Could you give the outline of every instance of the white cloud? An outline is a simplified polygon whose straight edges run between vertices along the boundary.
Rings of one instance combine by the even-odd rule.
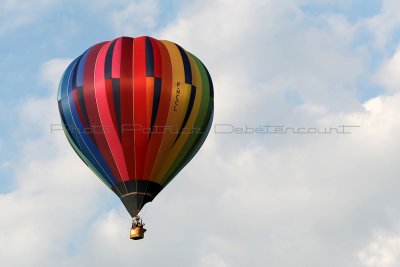
[[[382,0],[382,9],[380,13],[361,23],[367,27],[371,31],[374,36],[374,44],[378,49],[385,50],[390,42],[394,41],[393,38],[398,30],[400,29],[400,19],[397,13],[397,11],[400,7],[399,1],[393,0]]]
[[[74,240],[73,236],[88,223],[90,219],[105,204],[101,204],[99,192],[103,191],[101,184],[94,179],[88,179],[91,174],[76,157],[62,133],[50,133],[50,123],[59,121],[56,100],[56,87],[53,87],[50,97],[29,99],[22,106],[19,119],[15,122],[18,127],[17,138],[22,141],[16,144],[19,157],[7,168],[12,168],[14,174],[13,181],[14,191],[0,195],[0,208],[4,215],[0,221],[2,245],[0,249],[0,257],[6,266],[50,266],[59,265],[58,259],[66,257],[68,244]],[[43,73],[48,72],[51,65],[52,80],[47,79],[50,85],[54,86],[61,75],[61,71],[65,66],[65,60],[54,60],[44,64]],[[107,196],[107,192],[102,197]]]
[[[380,231],[375,234],[373,239],[368,245],[365,249],[359,252],[358,256],[363,265],[367,267],[395,267],[400,265],[400,235],[397,231],[393,232],[384,232]]]
[[[32,22],[41,17],[41,14],[47,10],[55,4],[55,2],[50,0],[23,1],[11,0],[2,0],[0,3],[0,35],[2,35],[20,27],[25,26]]]
[[[355,99],[355,77],[361,77],[366,74],[365,63],[367,54],[364,48],[352,48],[356,28],[340,16],[331,15],[314,20],[305,16],[295,1],[250,1],[232,4],[228,1],[216,1],[211,4],[207,2],[198,2],[185,8],[179,17],[159,34],[161,39],[173,40],[202,59],[213,75],[217,90],[216,96],[224,100],[216,106],[216,116],[231,114],[237,118],[239,112],[233,112],[233,109],[241,109],[250,106],[256,115],[247,110],[240,112],[246,118],[265,117],[263,112],[258,111],[270,107],[268,114],[287,112],[287,104],[281,102],[282,94],[288,90],[297,92],[300,97],[333,111],[358,108]],[[258,101],[257,97],[263,98],[264,102]]]
[[[383,85],[388,89],[387,91],[388,93],[399,92],[400,90],[400,74],[399,76],[400,70],[400,49],[397,49],[395,53],[390,59],[383,63],[379,71],[376,76],[377,81]]]
[[[296,1],[270,1],[245,2],[217,1],[212,3],[201,1],[185,6],[179,17],[160,32],[159,36],[176,42],[201,58],[211,72],[215,86],[216,123],[253,124],[283,123],[288,126],[333,127],[340,125],[361,125],[350,135],[225,135],[211,133],[203,149],[182,173],[147,208],[145,215],[148,231],[144,240],[132,243],[128,238],[129,222],[122,206],[84,166],[74,154],[62,134],[49,135],[47,123],[59,121],[55,95],[27,100],[21,112],[21,127],[20,161],[14,162],[16,190],[0,196],[0,210],[5,210],[8,216],[0,220],[1,237],[8,246],[0,246],[0,258],[10,266],[131,266],[133,261],[138,265],[161,266],[265,266],[351,267],[359,265],[394,264],[398,261],[398,234],[390,232],[368,239],[372,231],[400,221],[398,165],[400,124],[400,94],[395,94],[376,97],[360,104],[354,91],[356,80],[369,72],[363,63],[369,59],[369,51],[352,45],[358,28],[339,16],[330,15],[315,21],[301,12]],[[41,77],[54,93],[63,69],[68,60],[56,59],[42,65]],[[126,13],[122,13],[118,30],[132,32],[136,29],[124,29],[141,4],[137,2],[126,7]],[[377,81],[390,88],[391,69],[384,64],[377,75]],[[294,91],[302,101],[291,103],[284,97],[287,91]],[[33,128],[39,126],[35,138],[22,136]]]
[[[56,58],[48,61],[44,63],[41,67],[40,74],[40,78],[42,82],[46,83],[49,89],[53,92],[57,91],[58,86],[59,84],[59,80],[62,74],[66,68],[72,61],[71,59],[66,59]]]
[[[158,2],[155,0],[139,0],[137,1],[129,2],[122,8],[118,10],[113,11],[110,16],[115,30],[119,35],[135,36],[144,35],[150,30],[154,30],[157,25],[157,16],[160,12]]]
[[[207,253],[207,254],[203,256],[200,260],[200,265],[198,266],[205,267],[227,267],[230,266],[226,264],[223,259],[219,258],[219,256],[214,254]]]

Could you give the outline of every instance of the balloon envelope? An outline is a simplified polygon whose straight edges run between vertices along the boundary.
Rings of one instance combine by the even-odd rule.
[[[210,75],[200,60],[175,43],[144,36],[136,38],[123,37],[94,45],[71,63],[63,74],[58,91],[58,104],[64,131],[71,146],[87,166],[116,194],[120,197],[131,216],[136,216],[143,206],[157,195],[195,155],[203,143],[209,131],[213,115],[213,87]]]

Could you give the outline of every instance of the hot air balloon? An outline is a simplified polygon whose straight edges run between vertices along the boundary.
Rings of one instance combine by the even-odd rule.
[[[207,136],[211,126],[213,115],[213,87],[210,75],[203,63],[195,56],[173,42],[145,36],[136,38],[122,37],[97,44],[91,47],[73,61],[66,69],[61,79],[58,92],[58,105],[64,132],[71,146],[84,163],[96,174],[98,178],[118,196],[133,219],[131,234],[131,239],[142,239],[145,230],[139,214],[145,204],[152,201],[197,153]]]

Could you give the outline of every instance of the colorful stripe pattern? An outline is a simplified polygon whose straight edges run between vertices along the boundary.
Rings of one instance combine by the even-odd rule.
[[[213,115],[213,87],[210,75],[200,60],[175,43],[145,36],[136,38],[123,37],[94,45],[70,64],[62,76],[58,93],[58,104],[64,131],[71,146],[83,161],[103,182],[119,196],[133,218],[146,203],[152,200],[177,174],[193,157],[200,148],[209,132]]]

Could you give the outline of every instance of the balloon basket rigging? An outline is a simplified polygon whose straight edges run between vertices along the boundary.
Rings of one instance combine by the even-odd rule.
[[[135,240],[139,240],[144,238],[144,234],[147,230],[144,227],[145,224],[143,223],[141,218],[139,216],[135,216],[133,219],[132,226],[130,232],[130,239]]]

